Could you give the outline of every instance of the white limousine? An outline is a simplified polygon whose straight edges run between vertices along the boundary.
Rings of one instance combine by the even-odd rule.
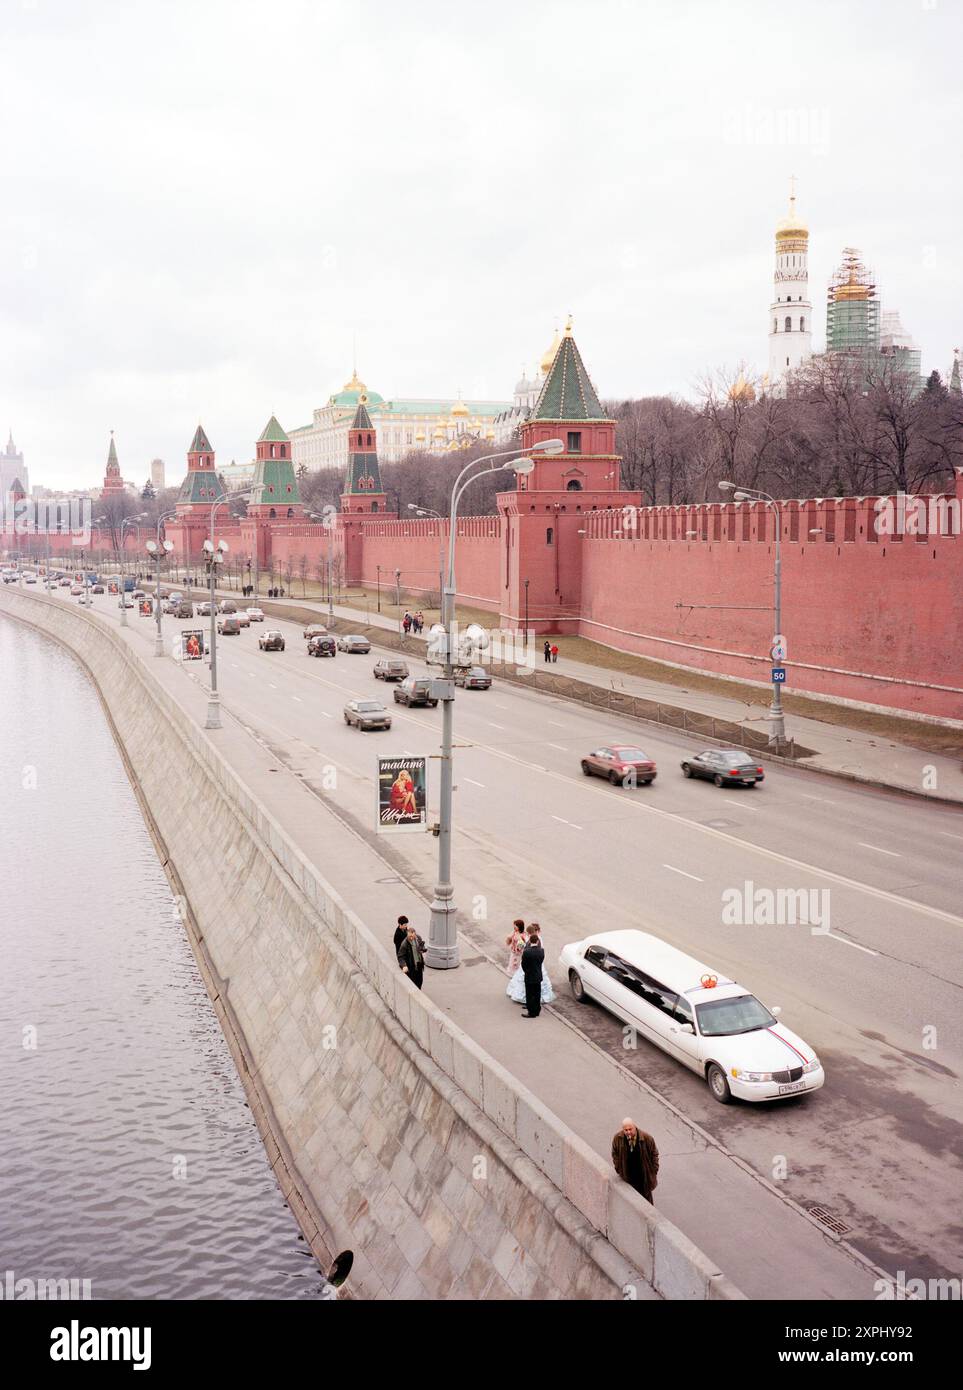
[[[564,947],[559,958],[577,1001],[595,1000],[660,1048],[705,1078],[714,1098],[725,1105],[734,1096],[751,1102],[765,1101],[817,1090],[825,1083],[824,1071],[813,1049],[776,1019],[779,1009],[770,1010],[739,985],[658,938],[640,931],[626,930],[594,935]]]

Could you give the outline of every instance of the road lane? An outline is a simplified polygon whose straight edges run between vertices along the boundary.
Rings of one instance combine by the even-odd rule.
[[[782,1003],[786,1021],[817,1047],[830,1075],[826,1090],[799,1105],[718,1108],[700,1081],[642,1043],[631,1058],[621,1055],[621,1027],[599,1010],[574,1010],[578,1025],[769,1177],[776,1153],[788,1161],[787,1188],[797,1200],[827,1204],[853,1222],[853,1241],[884,1264],[921,1270],[928,1260],[951,1272],[959,1253],[944,1215],[955,1203],[960,1173],[949,1138],[959,1121],[961,925],[954,912],[960,864],[947,809],[863,789],[833,788],[833,810],[818,810],[813,832],[799,818],[812,815],[813,777],[776,767],[764,790],[719,796],[713,786],[676,777],[681,744],[643,731],[638,741],[660,760],[660,777],[652,788],[629,791],[581,778],[575,753],[561,753],[546,736],[546,709],[558,712],[575,749],[635,739],[635,726],[504,685],[497,692],[507,712],[505,734],[491,734],[487,693],[457,695],[456,740],[474,744],[456,753],[456,868],[459,904],[486,900],[488,943],[500,944],[504,923],[520,913],[549,929],[549,968],[556,978],[559,946],[592,930],[644,926],[733,975],[771,1004]],[[438,741],[441,712],[392,706],[391,692],[371,677],[372,658],[307,659],[298,628],[280,624],[289,640],[286,653],[259,653],[254,640],[230,639],[239,672],[261,679],[230,678],[223,690],[224,707],[260,734],[288,765],[319,781],[325,766],[339,769],[339,785],[323,799],[369,837],[376,754],[403,745],[430,753]],[[761,886],[830,889],[832,934],[813,936],[807,928],[722,923],[721,893],[747,880]],[[396,719],[391,734],[364,735],[342,726],[339,706],[357,695],[385,699]],[[430,895],[437,851],[432,838],[411,836],[392,848],[421,892]],[[926,1206],[904,1210],[891,1194],[901,1181],[929,1194]],[[857,846],[858,834],[898,846],[899,864]],[[921,1035],[935,1028],[940,1046],[927,1055]],[[198,664],[183,669],[203,685],[208,672]],[[572,1010],[562,989],[559,1008]]]

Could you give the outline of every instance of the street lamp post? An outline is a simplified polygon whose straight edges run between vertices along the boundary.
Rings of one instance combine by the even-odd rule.
[[[748,487],[739,487],[731,481],[724,480],[719,483],[720,490],[733,492],[734,501],[761,500],[773,511],[775,523],[774,578],[774,589],[773,602],[775,634],[770,644],[771,673],[783,662],[784,656],[776,656],[776,639],[782,635],[781,598],[781,516],[778,504],[771,495],[759,489]],[[785,740],[785,723],[781,695],[781,683],[772,676],[772,698],[770,710],[770,729],[769,744],[777,746]]]
[[[439,531],[439,604],[441,604],[441,597],[444,586],[444,545],[445,541],[444,530],[440,526]],[[444,519],[441,514],[433,509],[419,506],[410,502],[407,507],[418,516],[425,517],[433,517],[443,521]]]
[[[210,538],[202,542],[207,559],[210,582],[210,652],[211,686],[205,728],[218,729],[222,728],[217,683],[216,578],[218,565],[222,563],[229,548],[226,540],[215,542],[216,511],[223,505],[229,505],[232,500],[249,497],[254,489],[248,489],[218,498],[211,505]]]
[[[92,604],[92,600],[91,596],[92,590],[92,582],[88,580],[85,575],[84,579],[85,587],[84,606],[90,608]],[[108,518],[104,516],[94,520],[91,525],[100,527]]]
[[[151,557],[155,560],[156,566],[155,601],[156,632],[154,656],[163,657],[161,586],[161,566],[163,558],[173,550],[173,543],[169,540],[160,541],[160,530],[165,517],[160,517],[157,524],[157,539],[145,542],[145,547]]]
[[[440,969],[455,969],[459,963],[456,915],[451,877],[451,848],[453,769],[452,763],[455,650],[455,541],[458,504],[464,491],[473,481],[487,473],[508,469],[521,473],[531,473],[535,460],[515,449],[473,460],[458,475],[452,490],[449,519],[447,582],[442,590],[442,623],[432,630],[436,640],[443,635],[444,672],[439,691],[442,707],[441,778],[438,833],[439,842],[438,875],[430,910],[429,936],[425,959],[428,966]],[[539,441],[529,452],[552,454],[562,452],[565,446],[561,440]],[[490,463],[489,467],[468,476],[470,470],[483,463]],[[477,629],[478,637],[484,637],[481,629]],[[495,465],[495,459],[507,460]]]
[[[400,584],[401,572],[400,568],[395,568],[396,592],[396,606],[398,610],[399,629],[402,623],[402,616],[400,610]]]
[[[147,513],[142,513],[134,517],[121,519],[120,536],[119,595],[121,610],[121,626],[128,626],[126,602],[124,561],[125,528],[130,525],[135,526],[139,534],[139,522],[147,517]]]
[[[377,607],[377,611],[381,613],[381,601],[380,572],[381,568],[380,564],[376,566]]]

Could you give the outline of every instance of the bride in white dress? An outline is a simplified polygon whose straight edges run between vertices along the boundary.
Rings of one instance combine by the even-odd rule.
[[[523,969],[520,964],[511,977],[506,989],[506,993],[513,1002],[524,1005],[526,1001]],[[543,961],[541,985],[541,1003],[545,1004],[553,1002],[556,997]],[[529,936],[534,935],[541,937],[541,931],[537,923],[532,923],[527,929]]]

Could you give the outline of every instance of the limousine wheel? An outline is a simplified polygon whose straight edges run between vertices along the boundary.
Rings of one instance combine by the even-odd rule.
[[[731,1102],[731,1093],[725,1073],[718,1065],[713,1063],[709,1068],[707,1074],[707,1081],[714,1099],[723,1105]]]
[[[581,766],[582,773],[586,776],[591,776],[591,770],[587,762],[582,761]]]
[[[581,978],[576,970],[572,969],[569,972],[569,981],[573,996],[578,1003],[587,1003],[588,1001]]]

